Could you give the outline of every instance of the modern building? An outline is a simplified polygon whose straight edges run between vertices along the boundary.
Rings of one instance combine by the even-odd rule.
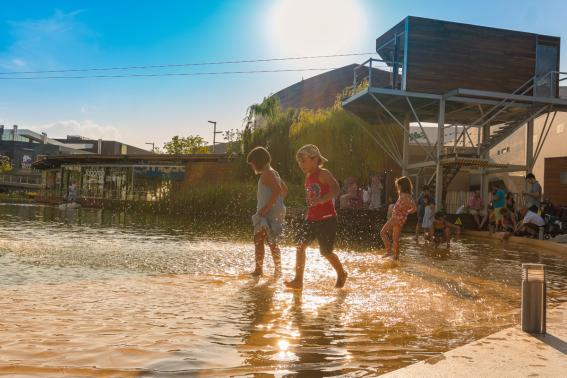
[[[41,178],[40,173],[32,168],[32,164],[39,159],[49,156],[97,154],[116,155],[132,154],[149,155],[154,153],[116,141],[95,140],[77,136],[69,136],[65,139],[56,139],[50,138],[44,133],[39,133],[26,129],[20,129],[15,125],[10,129],[6,129],[0,124],[0,155],[9,159],[12,169],[8,172],[0,174],[0,190],[10,191],[15,190],[38,190],[41,186]]]
[[[464,172],[476,176],[484,197],[488,197],[488,180],[501,178],[512,172],[524,174],[534,168],[539,148],[532,140],[537,139],[535,120],[550,120],[542,126],[546,131],[554,124],[548,115],[567,110],[567,100],[559,97],[559,83],[565,74],[559,72],[560,42],[559,37],[472,25],[409,16],[376,39],[376,51],[381,59],[370,59],[363,63],[371,73],[377,64],[386,64],[390,78],[386,83],[369,74],[367,82],[356,81],[353,85],[354,91],[342,103],[343,107],[380,128],[375,135],[379,143],[383,138],[384,130],[393,127],[403,131],[403,137],[397,150],[382,142],[382,147],[401,168],[403,173],[413,177],[418,188],[424,181],[435,187],[436,203],[443,203],[454,179]],[[526,152],[517,163],[493,159],[495,151],[508,151],[498,147],[525,125],[527,132]],[[420,127],[427,123],[435,123],[437,131],[436,142],[419,143],[428,158],[417,162],[409,146],[412,139],[417,143],[410,130],[411,123]],[[455,129],[453,140],[446,140],[446,131],[451,128]],[[544,146],[545,136],[540,142]]]
[[[190,155],[145,154],[141,155],[108,155],[84,154],[82,155],[64,155],[45,157],[33,163],[32,168],[41,172],[41,195],[36,199],[40,201],[58,203],[64,200],[70,184],[75,182],[79,200],[83,205],[100,206],[106,200],[131,201],[135,200],[150,201],[159,200],[172,191],[180,190],[197,183],[230,180],[235,171],[230,159],[225,155],[214,154]]]

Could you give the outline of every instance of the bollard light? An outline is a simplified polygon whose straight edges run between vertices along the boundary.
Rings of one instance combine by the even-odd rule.
[[[546,270],[544,264],[522,264],[522,299],[521,318],[522,330],[529,333],[542,334],[546,333]]]

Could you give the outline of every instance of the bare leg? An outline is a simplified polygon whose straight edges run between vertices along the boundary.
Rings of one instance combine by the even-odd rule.
[[[391,243],[389,238],[388,233],[392,229],[393,223],[390,219],[382,228],[380,232],[380,235],[384,244],[386,251],[386,255],[388,255],[392,254],[391,247]]]
[[[250,274],[254,276],[259,276],[263,274],[263,264],[265,253],[264,241],[265,241],[266,234],[265,230],[263,230],[254,235],[255,253],[255,270]]]
[[[447,249],[450,245],[450,238],[451,240],[450,229],[447,227],[446,227],[444,232],[445,236],[445,238]]]
[[[344,285],[348,275],[347,274],[343,267],[343,266],[338,257],[335,253],[332,252],[327,254],[323,255],[329,262],[337,273],[337,280],[335,286],[335,288],[342,288]]]
[[[479,218],[478,212],[474,212],[476,213],[473,216],[474,220],[477,225],[477,226],[479,229],[482,228]]]
[[[421,228],[420,226],[421,226],[418,218],[418,221],[416,225],[415,238],[417,240],[418,240]]]
[[[306,251],[307,245],[301,245],[297,247],[296,254],[296,270],[295,277],[292,281],[288,281],[284,282],[287,287],[297,289],[301,289],[303,286],[303,278],[305,266],[306,256]]]
[[[392,228],[392,232],[393,250],[393,256],[395,260],[399,259],[399,239],[401,232],[401,225],[395,224],[394,224]]]
[[[275,275],[277,276],[281,275],[281,252],[279,248],[276,244],[272,244],[270,243],[269,245],[271,252],[275,268]]]

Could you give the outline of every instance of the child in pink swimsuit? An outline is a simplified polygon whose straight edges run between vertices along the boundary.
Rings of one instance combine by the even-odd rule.
[[[385,246],[386,252],[387,250],[386,256],[392,256],[396,261],[399,257],[399,239],[402,228],[406,221],[408,215],[416,211],[416,205],[412,198],[412,185],[411,181],[406,175],[397,179],[395,183],[398,194],[398,199],[393,208],[392,212],[392,216],[382,228],[380,234]],[[392,242],[390,242],[388,233],[391,233]]]

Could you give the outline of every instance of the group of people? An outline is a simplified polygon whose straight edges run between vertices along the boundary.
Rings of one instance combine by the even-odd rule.
[[[340,193],[335,199],[335,207],[342,209],[380,209],[382,205],[382,201],[381,199],[383,186],[379,175],[375,175],[371,177],[371,183],[359,186],[357,180],[353,177],[346,179],[344,185],[339,182],[341,189]]]
[[[297,164],[305,176],[304,184],[307,206],[306,216],[296,237],[296,255],[295,276],[292,280],[284,282],[287,287],[294,289],[302,289],[306,259],[306,250],[310,243],[317,239],[321,253],[335,270],[337,277],[335,287],[340,289],[344,286],[348,276],[338,256],[333,252],[337,228],[337,215],[334,200],[340,193],[339,184],[331,172],[323,167],[327,160],[320,152],[317,146],[309,144],[300,148],[296,154]],[[282,234],[286,211],[284,200],[288,192],[287,186],[276,170],[271,166],[272,159],[268,151],[262,147],[256,147],[247,155],[247,162],[259,177],[257,193],[257,211],[252,217],[254,229],[255,259],[255,268],[251,275],[258,276],[263,275],[263,265],[265,253],[265,243],[269,246],[274,262],[276,275],[281,275],[281,253],[278,243]],[[397,259],[399,255],[399,235],[408,215],[417,209],[413,200],[411,180],[405,176],[395,180],[399,198],[392,210],[392,215],[380,231],[386,250],[386,256]]]
[[[338,256],[333,252],[337,228],[337,214],[335,204],[338,197],[340,206],[353,202],[354,197],[358,197],[358,187],[355,181],[349,184],[348,192],[340,196],[340,185],[330,171],[324,168],[324,164],[328,161],[320,152],[317,146],[309,144],[300,148],[296,154],[297,164],[305,176],[304,185],[307,207],[306,216],[296,237],[296,254],[295,277],[284,284],[290,288],[302,289],[306,258],[306,250],[310,243],[317,239],[321,255],[326,258],[335,271],[337,276],[335,287],[340,289],[344,286],[348,276]],[[287,195],[288,189],[284,181],[271,165],[272,160],[268,151],[262,147],[256,147],[247,155],[247,162],[259,177],[257,195],[257,211],[252,217],[254,229],[255,257],[255,268],[251,275],[262,276],[266,242],[269,246],[274,262],[276,275],[281,275],[281,253],[277,243],[282,234],[286,211],[284,200]],[[396,201],[392,200],[388,210],[388,220],[379,232],[385,247],[385,256],[394,260],[399,259],[399,240],[401,232],[409,214],[417,212],[416,239],[424,230],[426,240],[433,242],[436,246],[443,242],[449,246],[453,230],[459,236],[461,229],[445,219],[445,213],[436,209],[434,199],[426,184],[414,202],[412,182],[408,177],[402,176],[395,181],[397,196]],[[488,213],[483,213],[484,205],[479,191],[474,192],[470,198],[466,207],[480,229],[488,222],[491,231],[500,232],[503,239],[513,234],[537,234],[544,221],[538,213],[541,196],[541,187],[532,173],[526,175],[527,188],[525,192],[527,208],[516,211],[514,198],[511,193],[506,193],[497,185],[492,185],[492,196]]]
[[[526,190],[520,194],[524,195],[525,203],[525,207],[517,208],[513,193],[509,192],[507,193],[497,184],[492,184],[491,189],[491,200],[485,213],[484,208],[484,204],[479,190],[475,191],[469,199],[466,208],[473,218],[479,230],[483,229],[486,223],[491,234],[495,232],[503,239],[506,239],[513,235],[526,236],[534,236],[538,235],[540,227],[545,226],[545,222],[541,214],[541,202],[542,190],[541,186],[532,173],[526,174]]]

